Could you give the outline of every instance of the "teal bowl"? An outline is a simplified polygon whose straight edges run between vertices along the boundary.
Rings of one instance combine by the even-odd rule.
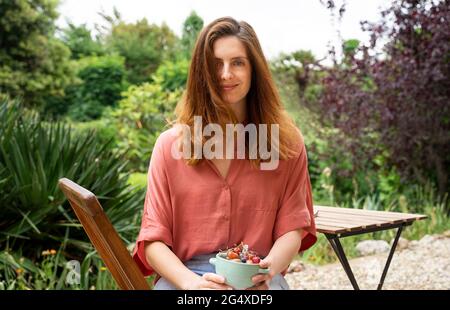
[[[227,284],[236,289],[246,289],[253,286],[252,277],[257,274],[265,274],[269,272],[269,269],[260,268],[258,264],[249,264],[240,262],[232,261],[222,257],[218,253],[215,258],[210,258],[209,263],[215,266],[216,273],[224,277]]]

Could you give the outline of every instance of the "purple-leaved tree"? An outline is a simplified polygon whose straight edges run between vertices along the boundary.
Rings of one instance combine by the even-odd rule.
[[[322,82],[323,90],[318,99],[319,110],[325,121],[340,129],[345,135],[345,142],[353,155],[355,162],[366,162],[381,152],[387,154],[386,164],[394,166],[404,179],[417,183],[424,183],[431,179],[437,184],[441,195],[449,191],[450,141],[450,1],[414,0],[396,0],[390,8],[382,12],[382,21],[375,23],[361,22],[364,30],[370,33],[370,41],[365,45],[361,44],[353,49],[344,48],[345,58],[326,69],[326,74]],[[332,1],[327,1],[329,9],[337,9]]]

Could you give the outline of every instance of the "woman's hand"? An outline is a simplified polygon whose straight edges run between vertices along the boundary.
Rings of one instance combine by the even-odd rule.
[[[225,283],[225,278],[222,276],[218,275],[214,273],[206,273],[202,275],[204,276],[198,276],[187,289],[194,290],[210,289],[215,290],[229,290],[234,289],[226,284]]]
[[[252,280],[255,285],[247,289],[250,290],[268,290],[270,282],[274,275],[272,270],[271,269],[268,273],[264,274],[260,273],[252,277]],[[261,260],[259,264],[260,268],[269,268],[272,264],[271,259],[268,257],[264,258],[266,259]]]

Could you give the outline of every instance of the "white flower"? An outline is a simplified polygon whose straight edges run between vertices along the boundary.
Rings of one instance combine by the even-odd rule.
[[[322,175],[323,173],[327,178],[330,177],[330,176],[332,172],[332,170],[328,167],[327,167],[322,171]]]

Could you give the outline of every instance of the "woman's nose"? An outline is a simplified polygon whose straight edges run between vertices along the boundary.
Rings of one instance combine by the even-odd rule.
[[[228,80],[232,78],[232,71],[231,73],[229,65],[225,64],[223,67],[221,75],[221,78],[224,80]]]

